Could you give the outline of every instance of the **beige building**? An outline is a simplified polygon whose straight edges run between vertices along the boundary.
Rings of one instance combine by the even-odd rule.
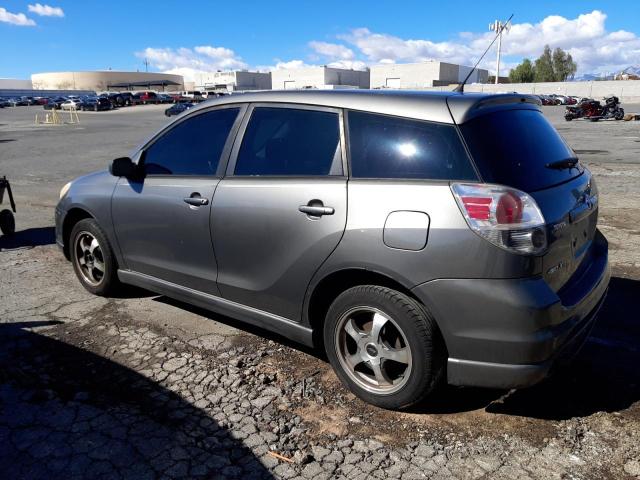
[[[236,70],[234,71],[224,71],[195,74],[192,82],[186,82],[185,86],[185,90],[213,91],[225,93],[242,91],[271,90],[271,72],[259,72],[243,70]]]
[[[310,67],[290,69],[281,69],[275,70],[271,73],[272,87],[275,90],[312,88],[321,89],[344,88],[360,88],[365,89],[369,88],[369,71],[362,71],[321,66],[319,67]]]
[[[31,79],[34,89],[39,90],[92,90],[96,91],[117,90],[137,90],[148,89],[162,91],[180,91],[184,89],[184,78],[180,75],[150,72],[90,71],[83,72],[55,72],[32,74]]]
[[[393,89],[416,89],[455,84],[463,81],[467,74],[471,71],[471,67],[437,61],[427,61],[427,62],[403,64],[387,64],[373,65],[370,69],[371,75],[370,80],[372,89],[388,88]],[[486,83],[488,79],[488,71],[483,69],[476,69],[466,83]]]

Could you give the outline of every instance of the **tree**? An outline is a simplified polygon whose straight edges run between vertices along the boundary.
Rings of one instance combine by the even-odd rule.
[[[536,59],[534,68],[535,72],[534,78],[536,82],[551,82],[556,80],[553,63],[552,52],[549,46],[545,44],[544,50],[541,56],[537,59]]]
[[[535,72],[534,67],[532,63],[529,59],[525,58],[519,65],[510,71],[509,76],[511,83],[530,83],[534,81],[535,76]]]
[[[556,48],[553,53],[552,61],[553,63],[554,76],[556,81],[565,81],[570,78],[572,79],[577,69],[577,65],[573,60],[571,55],[559,48]]]

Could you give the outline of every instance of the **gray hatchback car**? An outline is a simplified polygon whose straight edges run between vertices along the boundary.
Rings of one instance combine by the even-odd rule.
[[[323,347],[340,380],[362,399],[385,408],[404,408],[422,400],[441,383],[516,389],[542,380],[557,362],[572,355],[586,338],[604,298],[609,282],[608,245],[597,228],[598,194],[592,175],[542,114],[537,99],[524,95],[359,91],[276,91],[229,96],[205,103],[179,116],[127,157],[114,160],[109,170],[88,175],[64,185],[56,211],[56,238],[87,291],[109,296],[121,283],[139,286],[276,332],[303,344]]]

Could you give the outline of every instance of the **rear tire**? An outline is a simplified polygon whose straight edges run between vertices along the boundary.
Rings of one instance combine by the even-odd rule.
[[[338,377],[356,396],[369,403],[387,409],[404,409],[422,401],[437,387],[443,377],[446,364],[446,350],[434,320],[419,302],[402,293],[382,286],[367,285],[350,288],[337,297],[328,310],[324,327],[324,342],[327,355]]]
[[[74,270],[84,288],[95,295],[108,296],[116,292],[122,286],[117,277],[117,265],[112,248],[104,232],[94,218],[80,220],[73,228],[70,236],[69,251]]]
[[[10,210],[6,209],[0,211],[0,231],[5,235],[11,235],[15,233],[15,219],[13,214]]]

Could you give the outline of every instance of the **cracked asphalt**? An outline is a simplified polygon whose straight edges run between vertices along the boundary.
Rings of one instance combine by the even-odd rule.
[[[640,229],[640,122],[563,122],[557,106],[544,110],[593,171],[601,192],[601,228],[609,240],[614,277],[598,324],[575,362],[536,387],[512,392],[448,387],[426,404],[406,413],[388,412],[366,405],[343,388],[321,355],[263,331],[164,297],[133,289],[120,298],[94,298],[80,287],[71,268],[53,244],[52,218],[59,188],[72,177],[103,167],[166,122],[159,107],[151,106],[82,115],[80,126],[38,127],[31,125],[37,106],[0,110],[0,174],[11,178],[18,206],[16,236],[0,238],[0,477],[10,479],[346,478],[519,479],[640,479]]]

